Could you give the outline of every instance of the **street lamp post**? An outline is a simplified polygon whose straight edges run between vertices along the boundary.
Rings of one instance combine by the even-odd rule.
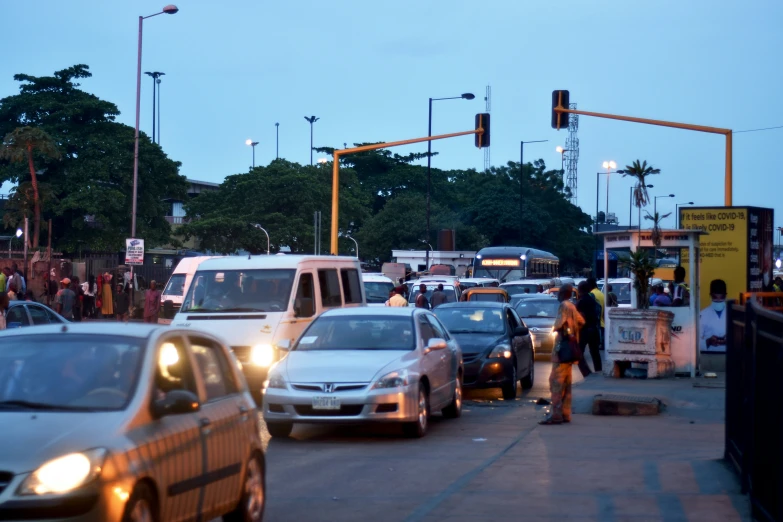
[[[524,234],[522,221],[523,211],[523,200],[524,196],[523,191],[523,182],[524,150],[524,145],[526,144],[548,142],[548,140],[537,140],[533,141],[520,141],[520,173],[519,177],[520,191],[520,197],[519,201],[520,209],[519,221],[520,231],[520,240],[521,242]]]
[[[680,226],[679,211],[678,213],[679,206],[692,205],[695,203],[693,202],[686,202],[684,203],[677,203],[675,206],[675,213],[676,227],[679,231]]]
[[[658,196],[654,196],[654,212],[653,216],[657,219],[657,199],[664,198],[674,198],[675,196],[674,194],[670,194],[668,195]]]
[[[268,232],[262,227],[258,224],[254,224],[253,226],[258,229],[262,231],[266,235],[267,241],[267,255],[270,255],[270,240]]]
[[[254,141],[250,139],[247,139],[245,143],[247,145],[252,147],[252,169],[256,168],[255,167],[255,148],[259,143],[258,141]]]
[[[526,279],[527,277],[527,270],[526,255],[524,254],[520,256],[523,263],[523,279]]]
[[[561,171],[564,171],[564,153],[570,151],[570,149],[565,149],[561,146],[557,146],[555,151],[561,154]]]
[[[145,74],[150,76],[153,80],[153,99],[152,112],[153,116],[152,139],[153,143],[156,143],[156,108],[157,90],[160,83],[160,77],[166,73],[155,71],[157,72],[145,72]]]
[[[632,226],[632,213],[633,199],[635,186],[630,187],[629,210],[629,228],[633,227]],[[648,184],[645,188],[654,188],[654,185]],[[639,221],[639,228],[641,231],[641,221]],[[639,214],[641,211],[639,209]]]
[[[276,132],[276,159],[279,159],[279,122],[275,122]]]
[[[136,108],[135,127],[134,150],[133,184],[132,205],[132,213],[131,236],[135,238],[136,232],[137,199],[138,181],[139,140],[140,106],[141,76],[142,52],[143,20],[149,18],[162,14],[174,14],[178,12],[178,8],[174,4],[170,4],[164,7],[162,11],[145,17],[139,15],[138,42],[137,65],[136,100]]]
[[[425,270],[429,271],[429,254],[433,249],[431,245],[428,241],[424,240],[420,240],[420,242],[427,245],[429,249],[426,251],[425,258]]]
[[[431,190],[431,147],[432,141],[428,141],[427,144],[428,148],[427,155],[427,184],[426,207],[426,229],[427,239],[430,240]],[[473,100],[476,97],[471,93],[463,93],[462,95],[453,97],[435,98],[429,98],[428,125],[428,137],[432,137],[432,102],[437,101],[457,99]],[[427,251],[425,263],[428,267],[429,264],[429,251]]]
[[[345,236],[346,238],[351,240],[354,242],[356,251],[356,258],[359,259],[359,248],[357,240],[350,236]]]
[[[313,165],[313,124],[321,118],[314,116],[309,117],[305,116],[304,118],[310,123],[310,164]]]
[[[602,165],[607,171],[606,174],[607,175],[606,182],[606,202],[605,219],[608,219],[609,199],[609,186],[610,176],[612,169],[615,169],[617,165],[614,161],[604,161]]]

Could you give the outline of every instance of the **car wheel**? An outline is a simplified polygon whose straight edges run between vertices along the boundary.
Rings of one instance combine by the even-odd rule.
[[[240,501],[236,509],[222,517],[225,522],[259,522],[263,520],[265,505],[265,472],[262,461],[256,454],[249,460]]]
[[[158,518],[157,513],[157,505],[154,494],[148,485],[144,483],[138,483],[135,487],[126,505],[122,520],[124,522],[157,522]]]
[[[514,359],[512,362],[512,370],[510,379],[508,384],[502,385],[502,394],[504,400],[515,400],[517,392],[517,381],[518,381],[516,360]]]
[[[461,374],[457,376],[455,387],[454,396],[452,402],[447,407],[442,410],[442,415],[447,418],[457,418],[461,416],[462,410],[462,376]]]
[[[534,362],[535,362],[533,353],[531,351],[529,371],[527,376],[521,379],[521,386],[523,390],[528,390],[532,388],[534,384],[535,370]]]
[[[415,438],[422,438],[426,433],[428,428],[429,416],[429,399],[425,388],[420,383],[419,388],[417,405],[418,409],[417,421],[415,421],[404,424],[403,429],[407,436]]]
[[[267,423],[267,429],[271,436],[279,438],[285,438],[289,437],[292,431],[293,427],[293,423]]]

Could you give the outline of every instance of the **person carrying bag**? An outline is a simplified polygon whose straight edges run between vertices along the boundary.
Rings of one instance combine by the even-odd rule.
[[[553,367],[550,375],[551,409],[550,415],[538,424],[549,425],[567,423],[571,421],[571,400],[572,366],[582,358],[579,348],[579,333],[585,321],[570,300],[573,293],[571,285],[565,285],[558,291],[558,298],[560,304],[554,326],[554,330],[558,332],[558,339],[552,351],[552,359]]]

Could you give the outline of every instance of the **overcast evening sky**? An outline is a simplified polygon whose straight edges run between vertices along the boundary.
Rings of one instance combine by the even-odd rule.
[[[302,116],[316,115],[315,146],[343,147],[343,143],[390,141],[427,135],[427,98],[476,93],[476,99],[435,102],[433,133],[471,130],[475,112],[483,112],[486,85],[492,85],[492,165],[519,160],[519,140],[550,140],[525,147],[525,161],[543,158],[551,168],[560,168],[555,146],[565,144],[567,133],[550,129],[550,91],[568,88],[579,109],[648,117],[742,130],[783,125],[781,50],[783,46],[783,4],[777,0],[667,0],[651,2],[620,0],[483,0],[397,0],[391,3],[362,0],[207,1],[179,0],[180,13],[145,20],[142,71],[162,71],[161,145],[170,158],[183,162],[181,173],[192,179],[219,182],[227,175],[247,171],[252,160],[248,137],[260,142],[256,150],[257,166],[275,159],[275,121],[280,123],[280,156],[301,163],[309,162],[309,125]],[[13,74],[47,75],[80,62],[88,65],[94,76],[82,82],[82,88],[118,105],[121,123],[134,124],[138,16],[160,12],[166,1],[8,0],[0,3],[0,41],[4,50],[0,66],[0,98],[19,92]],[[596,175],[604,160],[614,160],[621,167],[640,157],[663,171],[652,179],[651,195],[676,194],[674,199],[659,200],[660,212],[674,211],[674,203],[692,201],[701,206],[724,204],[724,140],[722,136],[582,117],[579,125],[578,204],[591,216],[595,213]],[[734,204],[774,207],[776,227],[783,225],[783,184],[779,154],[783,129],[734,135]],[[483,168],[483,153],[474,148],[472,136],[434,143],[433,165],[442,168]],[[627,223],[630,180],[613,177],[610,184],[610,210]],[[152,79],[143,75],[141,129],[151,135]],[[427,151],[424,144],[395,152]],[[605,207],[603,178],[600,207]],[[674,215],[664,224],[674,226]]]

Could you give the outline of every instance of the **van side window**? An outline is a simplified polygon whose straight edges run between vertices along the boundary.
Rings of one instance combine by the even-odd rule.
[[[342,269],[341,272],[343,293],[346,305],[354,303],[358,304],[362,303],[361,286],[358,271],[355,269]]]
[[[313,275],[310,273],[301,273],[294,305],[295,317],[312,317],[315,313]]]
[[[336,269],[320,269],[318,273],[322,304],[323,307],[331,307],[342,306],[342,301],[340,289],[340,283]]]

